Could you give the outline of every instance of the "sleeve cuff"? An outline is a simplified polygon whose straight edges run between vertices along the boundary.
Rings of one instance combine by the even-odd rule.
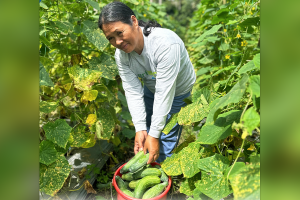
[[[140,124],[135,125],[135,130],[136,132],[144,130],[147,130],[146,122],[145,124],[143,123],[142,123]]]
[[[157,130],[154,130],[150,128],[150,130],[148,134],[149,135],[155,138],[159,138],[161,134],[161,131]]]

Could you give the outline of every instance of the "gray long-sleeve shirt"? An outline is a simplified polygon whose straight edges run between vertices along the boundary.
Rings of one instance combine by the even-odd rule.
[[[173,31],[163,28],[153,28],[148,37],[144,36],[144,47],[142,52],[139,56],[134,50],[130,53],[126,53],[122,50],[116,49],[115,58],[123,85],[128,105],[136,131],[147,130],[146,123],[146,115],[144,99],[143,87],[138,77],[142,78],[145,85],[149,90],[155,94],[154,97],[153,114],[151,120],[150,130],[148,134],[153,137],[159,138],[162,131],[165,125],[167,115],[170,111],[174,97],[182,95],[191,91],[196,79],[196,76],[183,42]]]

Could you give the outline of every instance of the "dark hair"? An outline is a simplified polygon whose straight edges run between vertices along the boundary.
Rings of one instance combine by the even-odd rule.
[[[100,14],[98,22],[98,26],[102,31],[102,25],[108,23],[120,21],[129,25],[132,25],[132,21],[131,17],[132,15],[136,16],[132,10],[126,5],[124,3],[118,2],[112,2],[103,7],[103,8]],[[146,37],[150,34],[153,27],[161,27],[161,25],[155,21],[153,20],[147,22],[147,23],[141,20],[138,20],[138,25],[142,27],[144,27],[143,33]]]

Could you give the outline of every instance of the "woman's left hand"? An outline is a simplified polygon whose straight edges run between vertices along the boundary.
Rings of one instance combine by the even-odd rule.
[[[159,155],[159,139],[157,138],[151,137],[153,136],[148,135],[145,142],[144,147],[144,154],[146,154],[148,149],[148,151],[150,155],[149,154],[149,159],[147,163],[148,164],[149,164],[153,162],[158,159]]]

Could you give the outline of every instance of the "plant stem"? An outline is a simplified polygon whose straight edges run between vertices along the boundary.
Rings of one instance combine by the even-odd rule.
[[[217,144],[216,145],[217,149],[220,155],[221,155],[220,149],[219,148]]]
[[[227,175],[227,182],[229,177],[229,176],[237,160],[238,159],[243,148],[245,139],[243,139],[242,145],[238,154],[232,166],[231,167],[231,168]]]

